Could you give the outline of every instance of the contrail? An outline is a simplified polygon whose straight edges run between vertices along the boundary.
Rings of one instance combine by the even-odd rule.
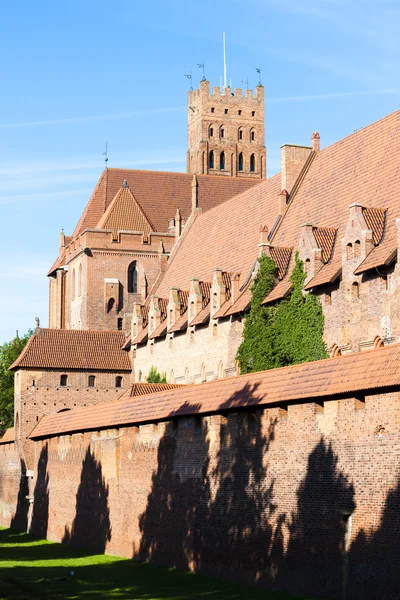
[[[145,109],[122,113],[107,114],[103,115],[85,116],[64,118],[48,120],[14,123],[4,124],[0,124],[0,129],[32,127],[37,127],[77,123],[92,122],[117,119],[126,119],[149,115],[162,114],[167,114],[186,110],[186,107],[181,106],[179,107],[172,107],[149,109]]]

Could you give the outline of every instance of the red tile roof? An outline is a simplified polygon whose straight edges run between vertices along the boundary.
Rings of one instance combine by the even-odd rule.
[[[274,247],[270,247],[270,253],[273,260],[278,270],[277,274],[279,279],[282,279],[286,274],[289,264],[293,248]]]
[[[395,231],[392,231],[389,235],[385,237],[384,241],[380,244],[372,249],[372,251],[368,254],[364,260],[355,271],[356,276],[370,269],[381,266],[390,264],[397,256],[397,242],[392,238],[395,238]]]
[[[169,262],[166,272],[155,293],[159,296],[166,296],[171,286],[186,289],[191,278],[196,277],[203,281],[210,281],[214,269],[217,267],[228,273],[241,272],[244,281],[252,268],[257,256],[261,225],[266,225],[270,231],[276,219],[278,208],[278,196],[280,189],[280,174],[265,181],[262,181],[242,194],[198,216],[182,241],[179,249]]]
[[[76,409],[43,417],[31,433],[31,439],[92,429],[107,428],[158,421],[176,416],[217,413],[224,410],[253,406],[267,406],[301,400],[306,401],[336,397],[351,397],[356,393],[375,393],[384,389],[400,389],[400,345],[396,344],[379,349],[287,367],[200,384],[183,386],[179,389],[165,391],[133,398],[129,397],[96,406]]]
[[[272,290],[268,296],[263,300],[262,304],[264,305],[286,297],[291,291],[293,286],[289,279],[285,278],[279,282]]]
[[[0,444],[12,443],[15,439],[14,434],[14,429],[13,427],[6,430],[2,437],[0,437]]]
[[[10,370],[14,370],[18,368],[40,368],[92,370],[131,371],[131,366],[128,353],[121,348],[125,342],[125,334],[121,331],[106,331],[53,329],[37,328],[35,332],[16,361],[11,365]]]
[[[165,317],[150,335],[148,339],[154,339],[159,337],[163,337],[166,335],[167,331],[167,321]],[[137,343],[136,340],[135,343]]]
[[[150,394],[157,393],[163,391],[182,387],[182,384],[155,383],[138,382],[135,383],[118,398],[118,400]]]
[[[372,230],[373,236],[373,242],[375,245],[379,244],[383,236],[385,225],[385,220],[386,210],[379,208],[364,208],[363,213],[366,223],[369,229]]]
[[[380,207],[364,211],[364,215],[374,234],[374,242],[379,240],[384,226],[381,244],[370,253],[375,255],[375,263],[383,264],[396,245],[395,230],[395,220],[399,213],[398,168],[400,161],[400,110],[364,128],[319,152],[315,156],[293,202],[289,203],[286,214],[277,227],[271,241],[271,245],[298,247],[301,223],[308,222],[319,228],[324,227],[338,230],[331,260],[336,265],[341,255],[341,240],[348,222],[350,205],[360,201],[366,207]],[[389,239],[393,240],[383,252],[377,249]],[[386,214],[386,227],[384,223],[382,209]]]
[[[73,233],[73,239],[87,228],[95,228],[106,210],[121,187],[124,180],[126,180],[130,190],[156,231],[167,232],[169,219],[175,216],[177,207],[179,207],[182,218],[187,219],[191,211],[191,204],[193,175],[187,173],[165,172],[109,168],[103,172],[81,217]],[[256,179],[228,178],[219,176],[197,175],[198,206],[205,211],[254,186],[258,183]]]
[[[342,264],[341,255],[336,255],[332,261],[322,267],[315,277],[311,279],[305,287],[306,291],[310,289],[317,286],[332,283],[337,279],[341,273],[342,269]]]
[[[191,326],[204,324],[208,322],[210,317],[210,303],[208,303],[190,322],[189,325]]]
[[[188,320],[188,316],[187,309],[176,321],[172,327],[167,331],[171,333],[183,331],[187,328]]]
[[[135,339],[131,342],[133,346],[134,345],[138,345],[147,342],[148,336],[148,326],[145,326]]]
[[[321,250],[321,257],[323,263],[327,263],[331,256],[333,249],[337,231],[336,229],[321,227],[317,227],[313,229],[313,232],[318,246]]]
[[[125,230],[148,233],[155,230],[154,228],[137,201],[128,187],[121,187],[103,215],[96,227],[100,229],[112,229],[115,235],[117,231]]]

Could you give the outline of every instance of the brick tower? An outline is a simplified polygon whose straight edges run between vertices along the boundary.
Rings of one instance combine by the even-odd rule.
[[[209,81],[201,80],[199,89],[188,91],[188,136],[187,173],[208,174],[225,176],[266,178],[266,148],[264,144],[264,88],[260,85],[256,87],[255,96],[251,90],[245,90],[244,95],[239,87],[232,92],[230,87],[226,87],[222,93],[217,85],[211,95]]]

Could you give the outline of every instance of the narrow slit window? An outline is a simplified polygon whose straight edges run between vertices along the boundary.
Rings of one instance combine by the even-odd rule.
[[[224,170],[225,168],[225,153],[223,152],[221,152],[220,157],[220,170]]]
[[[255,156],[253,153],[250,158],[250,170],[251,172],[255,172]]]
[[[243,171],[244,164],[243,157],[243,153],[241,153],[239,154],[238,165],[238,169],[239,171]]]
[[[136,261],[134,261],[129,265],[128,270],[128,293],[137,293],[138,289],[138,275]]]
[[[209,168],[212,169],[214,168],[214,153],[211,149],[209,156]]]

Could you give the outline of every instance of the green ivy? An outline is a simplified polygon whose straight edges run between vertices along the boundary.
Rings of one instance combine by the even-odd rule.
[[[295,264],[290,280],[293,286],[290,296],[269,307],[264,307],[260,304],[273,287],[276,269],[272,259],[264,256],[259,259],[260,268],[252,287],[252,299],[250,312],[245,321],[243,340],[237,354],[241,373],[245,373],[263,370],[326,358],[327,354],[325,345],[323,341],[324,319],[322,308],[318,297],[310,292],[303,295],[303,288],[306,275],[304,271],[303,264],[296,253]]]
[[[147,383],[167,383],[166,375],[165,373],[161,374],[160,374],[155,366],[152,366],[147,377]]]

